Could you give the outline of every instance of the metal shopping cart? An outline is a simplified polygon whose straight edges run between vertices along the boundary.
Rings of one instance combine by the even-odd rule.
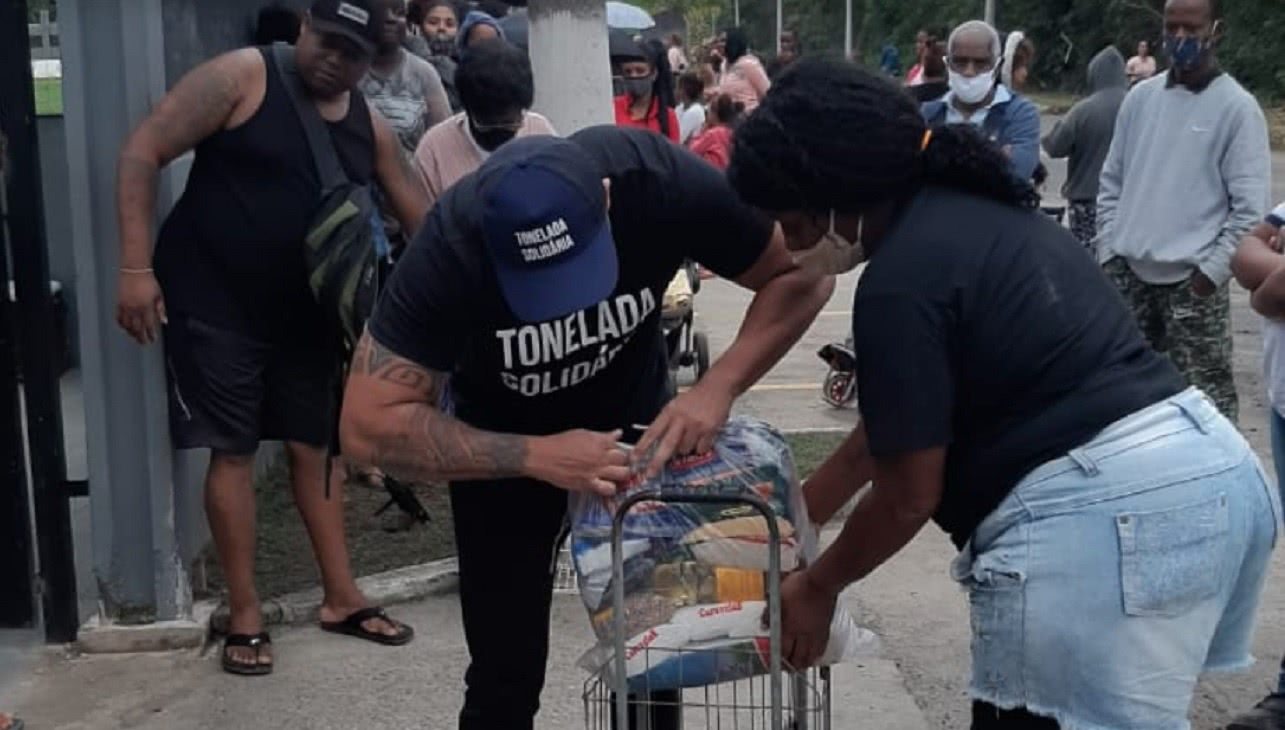
[[[653,490],[632,495],[619,506],[612,523],[613,646],[609,660],[585,683],[584,702],[587,730],[831,730],[830,669],[823,667],[801,672],[792,671],[783,660],[781,633],[781,536],[773,510],[758,497],[677,493]],[[768,636],[748,648],[670,650],[642,648],[647,668],[686,654],[700,655],[701,661],[717,666],[716,675],[729,679],[704,686],[656,693],[649,685],[632,684],[626,670],[624,528],[625,516],[637,505],[656,503],[714,504],[749,507],[765,519],[768,529],[769,570],[766,577]]]

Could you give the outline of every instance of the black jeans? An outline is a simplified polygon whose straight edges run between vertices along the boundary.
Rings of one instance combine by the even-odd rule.
[[[1054,719],[1034,715],[1023,708],[1012,710],[1001,710],[990,704],[984,702],[974,701],[973,706],[971,730],[1058,730],[1060,724]]]
[[[565,529],[567,498],[565,491],[527,479],[453,484],[450,489],[459,565],[460,593],[464,629],[471,660],[465,675],[466,690],[464,706],[459,719],[459,730],[532,730],[544,682],[548,651],[550,610],[557,551]],[[678,727],[653,718],[655,730],[667,730]],[[672,693],[655,699],[673,703],[678,697]]]
[[[452,484],[450,491],[459,563],[460,595],[464,629],[471,660],[465,675],[465,704],[460,716],[460,730],[531,730],[538,710],[548,652],[550,610],[556,550],[564,528],[567,499],[564,490],[524,480]]]

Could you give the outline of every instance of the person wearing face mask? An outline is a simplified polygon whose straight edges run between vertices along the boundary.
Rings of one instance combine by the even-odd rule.
[[[1230,296],[1231,261],[1241,237],[1264,218],[1270,189],[1271,157],[1266,120],[1256,99],[1219,67],[1216,53],[1223,25],[1213,0],[1168,0],[1164,12],[1165,47],[1172,64],[1169,72],[1137,84],[1124,99],[1101,178],[1097,203],[1099,260],[1133,309],[1148,341],[1168,356],[1189,381],[1211,395],[1228,418],[1237,419],[1238,399],[1233,374]]]
[[[609,495],[639,471],[654,473],[672,457],[709,451],[734,401],[774,366],[808,328],[833,291],[833,280],[797,270],[771,220],[737,199],[721,172],[653,132],[606,125],[581,130],[567,139],[543,136],[513,140],[442,195],[385,288],[355,359],[343,410],[344,452],[373,462],[395,477],[431,483],[449,482],[459,562],[461,614],[470,657],[460,730],[532,729],[544,681],[555,560],[568,509],[568,494]],[[660,322],[665,287],[688,258],[755,292],[734,342],[691,389],[674,396]],[[656,720],[679,700],[677,692],[652,695],[651,728],[681,727]],[[438,396],[449,376],[455,413],[438,410]],[[636,440],[636,465],[618,444]],[[550,719],[541,727],[568,727]]]
[[[452,113],[458,113],[462,108],[455,85],[456,61],[456,38],[461,16],[454,0],[410,0],[407,11],[408,25],[412,32],[407,38],[407,49],[425,59],[436,69],[445,89]]]
[[[803,486],[810,517],[823,524],[870,482],[836,541],[807,568],[788,577],[782,585],[783,641],[791,667],[809,667],[824,650],[838,594],[904,548],[931,519],[944,528],[959,551],[950,573],[971,593],[973,729],[1183,728],[1199,673],[1248,666],[1254,613],[1280,521],[1280,500],[1246,441],[1203,393],[1187,386],[1171,363],[1147,345],[1122,300],[1066,230],[1039,212],[1031,186],[1010,174],[1008,160],[969,125],[929,128],[910,97],[884,77],[844,62],[804,59],[778,83],[738,130],[728,178],[745,202],[774,214],[803,269],[835,275],[867,262],[852,305],[861,424]]]
[[[942,99],[924,103],[922,114],[932,128],[950,124],[970,124],[975,126],[1010,160],[1010,170],[1022,180],[1031,180],[1039,163],[1040,119],[1038,108],[1029,100],[997,81],[1002,58],[1001,40],[997,31],[984,21],[969,21],[959,26],[950,34],[946,48],[949,91]]]
[[[534,95],[532,70],[526,53],[499,39],[475,44],[460,62],[456,78],[464,111],[431,128],[424,136],[415,151],[415,163],[428,191],[430,206],[450,187],[463,177],[477,169],[499,147],[515,137],[556,134],[550,122],[540,114],[530,111]]]
[[[612,62],[622,80],[624,93],[614,98],[615,121],[618,126],[646,129],[666,137],[675,142],[680,142],[680,127],[675,109],[673,82],[665,50],[659,42],[642,43],[617,41],[612,44]]]

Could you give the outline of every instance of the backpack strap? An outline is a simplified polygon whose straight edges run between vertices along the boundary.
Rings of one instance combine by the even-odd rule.
[[[348,183],[349,179],[343,169],[325,121],[308,95],[296,66],[294,48],[278,42],[271,47],[275,62],[276,71],[302,124],[312,155],[323,191],[334,190]]]

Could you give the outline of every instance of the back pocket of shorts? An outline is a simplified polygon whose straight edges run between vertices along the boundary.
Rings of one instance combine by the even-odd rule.
[[[1155,512],[1117,514],[1116,523],[1121,553],[1121,574],[1125,614],[1136,616],[1177,616],[1185,613],[1200,603],[1216,595],[1223,579],[1221,567],[1226,552],[1229,529],[1229,511],[1226,494],[1204,502]]]

